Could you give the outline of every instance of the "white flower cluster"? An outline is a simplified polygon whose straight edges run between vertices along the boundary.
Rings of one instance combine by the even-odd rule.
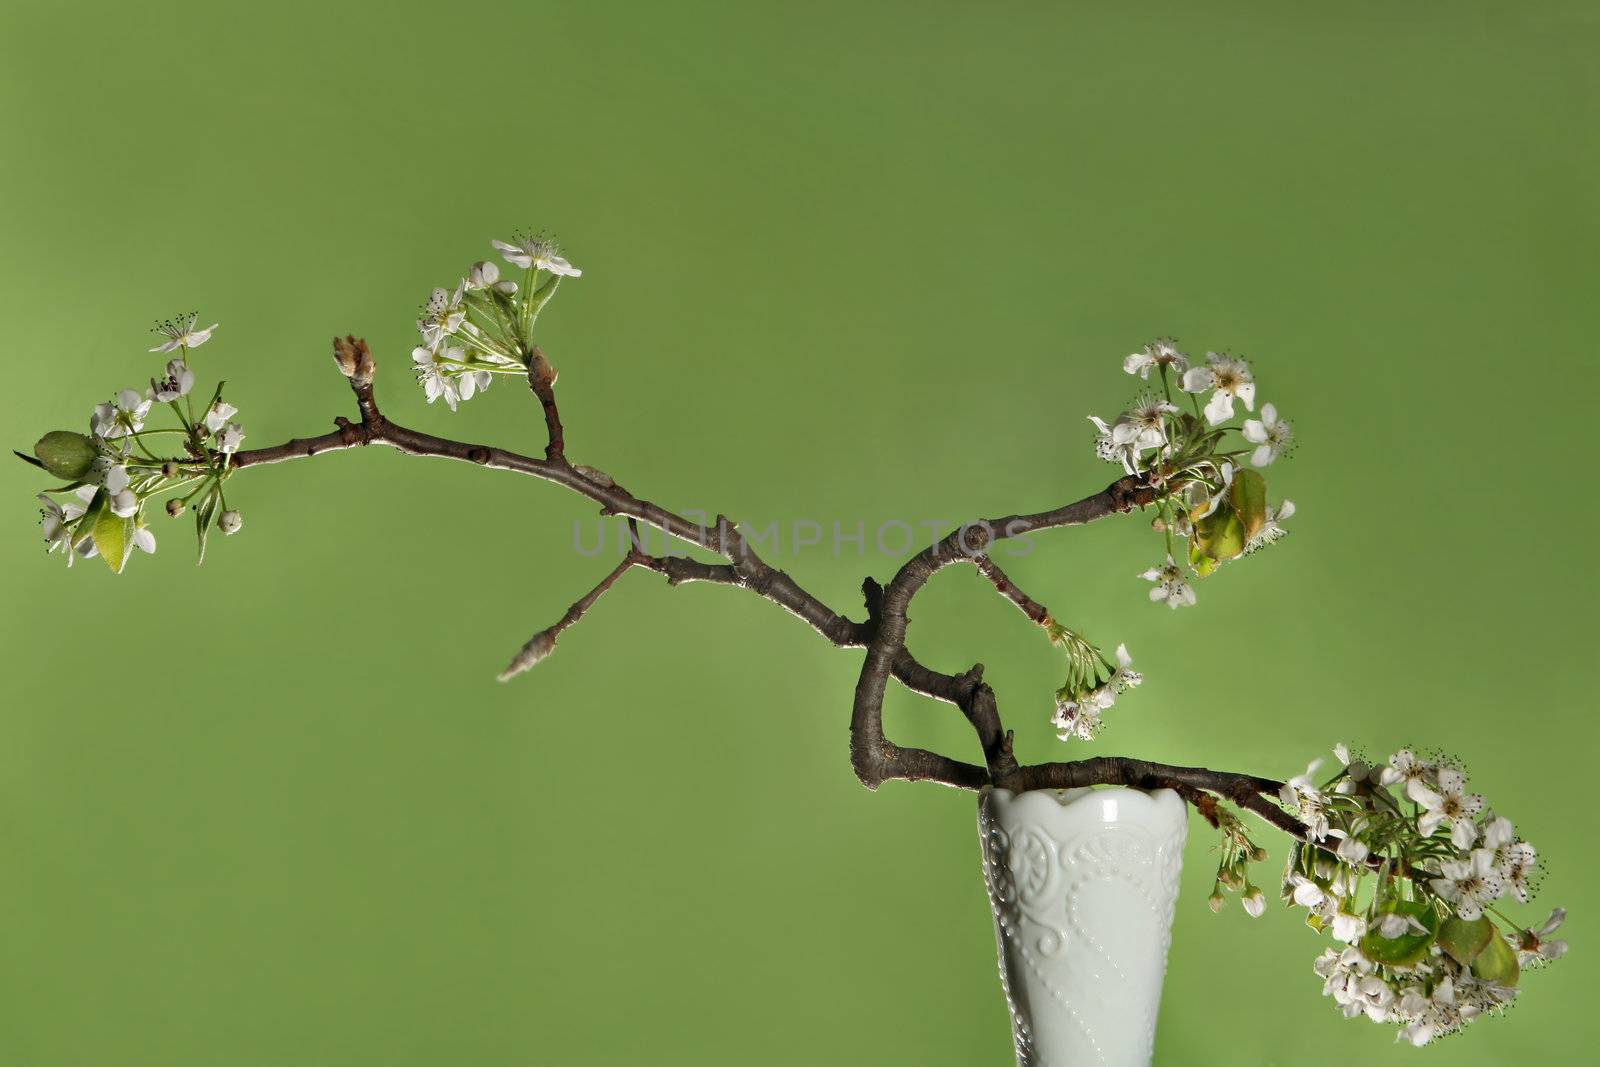
[[[1092,740],[1102,724],[1102,714],[1112,706],[1121,694],[1141,684],[1143,675],[1131,669],[1132,660],[1125,645],[1117,645],[1114,664],[1101,651],[1078,634],[1047,617],[1044,625],[1051,642],[1064,651],[1068,659],[1068,679],[1056,694],[1056,706],[1052,721],[1058,732],[1058,739],[1065,741],[1074,738],[1086,741]]]
[[[1257,386],[1247,361],[1227,354],[1208,353],[1205,364],[1194,367],[1171,339],[1160,339],[1125,358],[1122,369],[1160,388],[1137,398],[1111,422],[1089,416],[1097,431],[1095,453],[1156,490],[1154,529],[1166,535],[1166,560],[1139,575],[1151,583],[1150,600],[1176,608],[1191,605],[1197,600],[1191,578],[1208,576],[1220,565],[1271,544],[1284,535],[1283,522],[1295,512],[1291,501],[1268,505],[1260,471],[1293,449],[1293,430],[1272,404],[1263,404],[1260,418],[1246,419],[1234,427],[1235,401],[1253,413]],[[1186,395],[1191,412],[1177,402]],[[1203,409],[1198,395],[1210,393]]]
[[[583,273],[560,255],[555,241],[541,234],[518,234],[513,242],[492,241],[508,263],[525,271],[521,282],[501,276],[500,267],[492,261],[475,262],[454,289],[435,288],[416,323],[423,342],[412,353],[416,376],[429,403],[442,398],[452,411],[462,402],[487,389],[497,374],[526,374],[534,350],[532,334],[537,317],[564,277],[578,277]]]
[[[230,534],[243,524],[238,512],[226,509],[221,486],[230,472],[231,456],[239,450],[245,434],[234,418],[238,409],[222,400],[220,384],[205,410],[197,412],[191,394],[197,378],[187,362],[190,351],[209,340],[217,324],[197,329],[197,312],[159,323],[154,331],[166,339],[150,352],[177,353],[145,390],[124,389],[92,411],[87,435],[61,429],[44,435],[35,445],[32,463],[69,483],[39,495],[46,551],[62,550],[70,565],[76,558],[102,557],[115,573],[123,570],[134,548],[153,554],[157,540],[145,521],[145,502],[159,494],[199,483],[186,497],[167,500],[166,509],[171,516],[183,513],[192,498],[201,497],[196,509],[202,553],[210,522]],[[179,425],[168,428],[147,427],[153,413],[170,409]],[[175,434],[183,445],[181,455],[162,459],[160,441],[170,441]],[[50,494],[66,494],[60,503]]]
[[[1346,1017],[1363,1015],[1376,1022],[1398,1024],[1400,1038],[1421,1046],[1507,1004],[1515,996],[1522,969],[1563,956],[1567,943],[1550,938],[1566,915],[1558,908],[1536,929],[1512,921],[1499,909],[1508,895],[1527,904],[1537,856],[1534,846],[1516,837],[1511,821],[1487,809],[1481,796],[1467,792],[1465,776],[1458,768],[1423,759],[1405,748],[1377,767],[1354,759],[1342,744],[1334,749],[1341,769],[1325,781],[1318,781],[1319,759],[1284,785],[1280,799],[1309,827],[1306,841],[1296,845],[1283,881],[1284,900],[1307,910],[1307,922],[1343,944],[1320,954],[1313,967]]]

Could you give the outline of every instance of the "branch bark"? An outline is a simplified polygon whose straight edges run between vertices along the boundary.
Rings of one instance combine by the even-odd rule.
[[[379,444],[409,455],[437,457],[514,472],[561,485],[599,504],[603,514],[624,516],[723,558],[721,563],[646,554],[635,542],[616,567],[551,627],[538,633],[518,652],[502,679],[529,668],[552,649],[556,635],[579,620],[621,575],[636,566],[657,572],[672,585],[703,581],[746,589],[786,609],[838,648],[866,648],[852,703],[850,760],[859,779],[871,790],[888,780],[929,781],[972,791],[993,785],[1015,791],[1105,785],[1176,789],[1192,803],[1198,793],[1224,797],[1291,835],[1303,837],[1307,828],[1274,802],[1281,782],[1248,774],[1171,765],[1115,755],[1019,767],[981,663],[959,674],[945,674],[923,665],[906,646],[909,604],[934,574],[953,563],[968,562],[1034,623],[1046,623],[1049,611],[1019,588],[987,554],[995,543],[1025,534],[1088,523],[1150,504],[1165,490],[1136,475],[1120,478],[1098,493],[1053,509],[967,523],[905,562],[885,587],[868,578],[863,585],[868,618],[858,622],[830,608],[783,571],[762,560],[732,521],[720,514],[710,529],[635,495],[593,469],[569,463],[553,388],[555,376],[543,354],[535,348],[528,373],[530,388],[544,409],[548,441],[543,459],[490,446],[439,437],[394,423],[381,412],[373,394],[373,364],[364,342],[353,338],[335,340],[335,357],[355,393],[360,422],[338,417],[330,433],[236,453],[231,462],[237,470]],[[881,705],[891,676],[911,690],[958,707],[975,731],[985,763],[977,765],[929,751],[895,745],[884,734]]]

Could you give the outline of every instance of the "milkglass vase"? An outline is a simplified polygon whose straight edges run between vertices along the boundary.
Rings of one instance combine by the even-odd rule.
[[[1152,792],[1115,788],[1013,792],[986,787],[979,800],[979,826],[985,878],[995,922],[1001,979],[1010,1009],[1018,1067],[1145,1067],[1151,1060],[1187,824],[1186,804],[1170,789]]]

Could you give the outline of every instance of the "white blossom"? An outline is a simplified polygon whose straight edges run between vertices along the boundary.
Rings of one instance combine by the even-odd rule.
[[[1498,869],[1513,895],[1522,903],[1528,903],[1531,895],[1529,880],[1535,870],[1537,853],[1533,845],[1527,842],[1517,842],[1503,848]]]
[[[1262,527],[1245,545],[1244,554],[1250,554],[1273,543],[1287,535],[1288,531],[1282,526],[1282,522],[1295,515],[1296,507],[1292,500],[1285,499],[1276,507],[1269,506]]]
[[[1430,930],[1413,915],[1396,911],[1384,915],[1379,922],[1378,931],[1381,937],[1391,940],[1415,934],[1428,934]]]
[[[462,348],[434,348],[419,346],[413,349],[413,358],[419,383],[423,386],[426,399],[430,404],[441,397],[452,411],[456,411],[459,400],[468,399],[486,385],[491,376],[487,371],[463,372],[459,366],[467,356]]]
[[[41,493],[37,496],[43,506],[41,510],[41,526],[46,542],[47,552],[53,552],[58,548],[68,549],[70,563],[70,531],[67,527],[83,515],[96,490],[93,486],[84,486],[75,491],[76,501],[70,500],[59,504],[50,496]]]
[[[1131,354],[1125,358],[1123,365],[1125,372],[1131,375],[1137,373],[1141,378],[1148,379],[1152,369],[1159,367],[1169,367],[1175,372],[1180,374],[1189,368],[1189,364],[1186,356],[1176,348],[1172,339],[1159,339],[1143,347],[1142,351]]]
[[[1409,797],[1413,784],[1424,785],[1433,773],[1433,766],[1417,757],[1408,749],[1401,749],[1394,753],[1380,773],[1379,783],[1385,787],[1402,783]]]
[[[465,287],[465,282],[452,291],[442,288],[435,288],[423,310],[423,317],[418,320],[417,325],[426,345],[436,347],[445,341],[446,336],[456,333],[465,319],[466,311],[462,303]]]
[[[218,326],[217,322],[203,329],[195,329],[198,319],[198,312],[192,312],[188,316],[160,322],[153,331],[166,337],[166,341],[148,351],[164,353],[180,348],[189,349],[196,348],[207,341]]]
[[[219,451],[226,455],[230,455],[237,452],[245,436],[239,424],[235,422],[227,422],[217,433],[216,446]]]
[[[1323,762],[1320,758],[1312,761],[1303,774],[1292,777],[1280,787],[1279,798],[1284,805],[1295,808],[1300,819],[1308,828],[1308,835],[1312,840],[1321,841],[1328,837],[1330,829],[1327,811],[1328,798],[1316,785],[1313,777]]]
[[[1171,609],[1192,605],[1196,602],[1196,596],[1191,585],[1184,580],[1183,574],[1173,558],[1169,555],[1162,566],[1151,568],[1141,573],[1140,578],[1157,584],[1149,591],[1149,600],[1167,604]]]
[[[497,264],[492,261],[476,261],[470,269],[469,274],[465,282],[465,288],[472,290],[485,290],[491,288],[498,282],[500,272]]]
[[[236,510],[225,510],[218,518],[217,524],[220,531],[225,535],[232,535],[242,528],[242,515]]]
[[[134,529],[132,542],[133,546],[148,554],[155,554],[157,546],[156,539],[154,532],[142,524],[137,524]]]
[[[1423,807],[1424,811],[1418,816],[1418,827],[1423,836],[1430,836],[1442,825],[1451,828],[1452,842],[1460,849],[1470,848],[1476,840],[1477,826],[1473,820],[1483,806],[1483,797],[1465,792],[1465,777],[1460,770],[1453,768],[1440,768],[1436,776],[1437,791],[1419,783],[1408,783],[1408,795]]]
[[[1123,412],[1110,426],[1097,416],[1088,416],[1099,433],[1096,444],[1096,454],[1107,461],[1120,461],[1129,474],[1137,473],[1140,457],[1144,451],[1161,448],[1167,443],[1163,415],[1177,410],[1175,406],[1157,398],[1140,398],[1131,410]]]
[[[1335,851],[1338,857],[1353,867],[1362,865],[1366,860],[1370,851],[1369,847],[1354,834],[1343,837]]]
[[[1293,887],[1292,896],[1295,903],[1303,907],[1314,908],[1324,903],[1327,897],[1322,888],[1314,881],[1297,872],[1291,875]]]
[[[1494,865],[1494,853],[1485,849],[1478,849],[1471,852],[1467,858],[1444,861],[1441,866],[1441,877],[1432,879],[1429,884],[1436,894],[1454,905],[1457,915],[1468,921],[1477,919],[1482,914],[1482,906],[1496,900],[1503,892],[1503,883]]]
[[[191,390],[195,381],[195,375],[182,358],[170,360],[166,366],[166,378],[151,381],[151,391],[154,401],[162,403],[167,403],[187,395]]]
[[[1257,468],[1268,466],[1289,448],[1293,439],[1291,424],[1285,420],[1279,419],[1274,404],[1263,404],[1261,420],[1245,420],[1242,426],[1242,433],[1246,440],[1258,446],[1252,453],[1251,464]]]
[[[1207,365],[1188,369],[1181,381],[1181,388],[1188,393],[1200,393],[1211,389],[1212,395],[1204,410],[1208,422],[1214,426],[1233,417],[1236,397],[1249,410],[1253,410],[1255,386],[1247,361],[1230,356],[1207,352]]]
[[[109,440],[142,430],[144,421],[152,404],[152,398],[135,390],[125,389],[120,391],[112,401],[97,405],[91,421],[91,429],[93,434]]]
[[[1358,942],[1365,934],[1367,930],[1367,924],[1363,918],[1340,911],[1334,914],[1331,926],[1331,932],[1334,939],[1347,943]]]
[[[239,411],[235,406],[218,399],[208,409],[203,417],[203,423],[211,433],[217,433]]]
[[[1566,940],[1552,940],[1551,936],[1564,922],[1566,912],[1565,908],[1556,908],[1539,928],[1523,930],[1515,944],[1521,966],[1552,961],[1566,954],[1568,947]]]
[[[543,234],[516,235],[513,244],[496,240],[491,243],[511,264],[524,268],[542,269],[556,275],[574,277],[581,276],[582,272],[559,254],[559,247],[554,241]]]

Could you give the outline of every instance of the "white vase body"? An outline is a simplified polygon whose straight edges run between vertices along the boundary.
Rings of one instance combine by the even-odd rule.
[[[979,827],[985,877],[995,921],[1001,978],[1010,1008],[1018,1067],[1144,1067],[1150,1063],[1187,826],[1185,803],[1170,789],[1150,793],[1120,788],[1012,792],[985,788],[979,800]]]

